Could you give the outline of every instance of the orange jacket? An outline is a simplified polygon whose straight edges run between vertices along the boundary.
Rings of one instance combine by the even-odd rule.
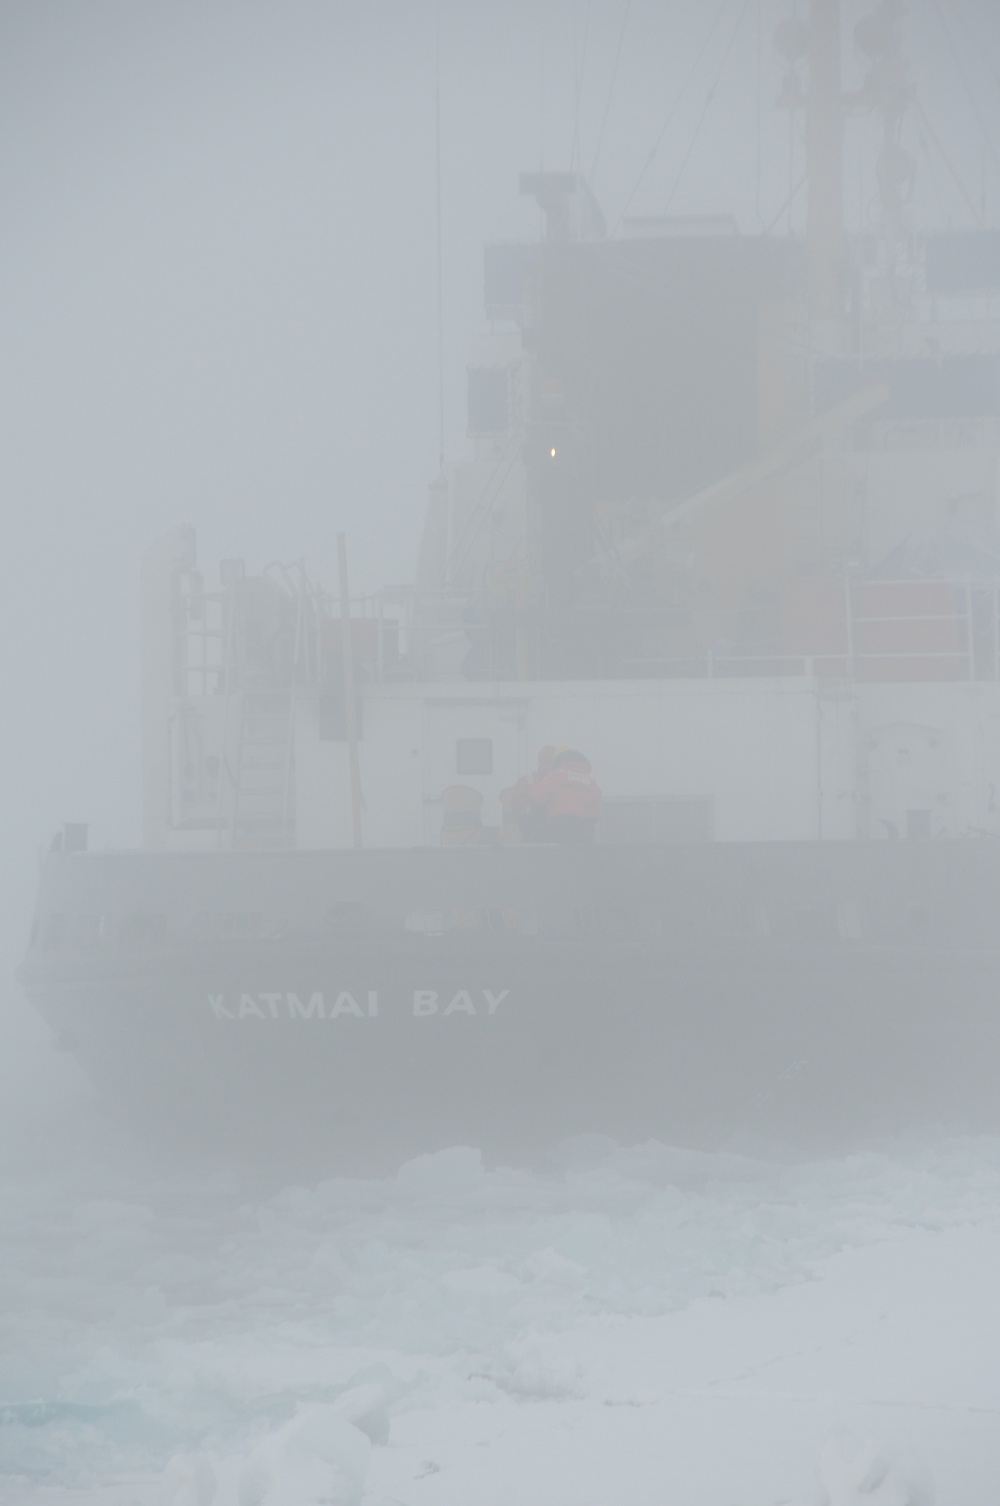
[[[602,801],[600,788],[590,772],[589,762],[581,756],[561,759],[550,772],[531,786],[529,797],[533,804],[543,807],[547,817],[570,815],[595,821],[599,818]]]

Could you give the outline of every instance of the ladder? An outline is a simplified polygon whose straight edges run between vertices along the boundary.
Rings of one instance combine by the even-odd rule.
[[[294,697],[291,688],[274,690],[244,690],[241,699],[232,782],[233,786],[229,831],[231,847],[250,849],[290,847],[294,845],[295,825],[293,764],[294,756]]]
[[[234,602],[230,600],[224,681],[225,702],[222,735],[224,777],[219,787],[217,844],[235,849],[265,849],[290,848],[295,846],[295,784],[294,771],[296,694],[305,644],[305,584],[303,575],[296,597],[295,637],[290,677],[284,684],[237,687],[237,623]],[[237,719],[232,745],[228,733],[231,706]]]

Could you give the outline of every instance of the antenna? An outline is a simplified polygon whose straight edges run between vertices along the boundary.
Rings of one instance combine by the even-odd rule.
[[[806,235],[807,255],[807,296],[809,315],[814,321],[839,321],[843,313],[843,279],[845,263],[845,231],[843,197],[843,141],[844,101],[842,83],[840,0],[813,0],[808,22],[788,18],[775,29],[775,45],[790,66],[777,103],[791,110],[804,108],[806,123],[808,202]],[[796,66],[804,59],[808,67],[808,88],[803,92]],[[790,190],[789,206],[798,190]]]
[[[806,134],[809,177],[807,226],[808,300],[810,316],[818,321],[840,320],[843,310],[843,279],[845,236],[843,197],[843,111],[840,0],[813,0],[809,38],[809,85],[806,103]]]
[[[443,478],[445,465],[444,353],[443,268],[442,199],[441,140],[441,8],[438,0],[435,16],[435,171],[436,193],[436,270],[438,369],[439,474]]]

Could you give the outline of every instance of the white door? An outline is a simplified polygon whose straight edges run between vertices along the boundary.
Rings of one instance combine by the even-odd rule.
[[[500,792],[514,783],[524,772],[524,745],[525,703],[506,701],[454,700],[427,701],[424,707],[423,758],[424,841],[436,846],[440,841],[443,809],[442,794],[458,784],[475,790],[483,796],[482,821],[486,828],[499,828],[501,821]]]
[[[948,819],[945,767],[945,738],[939,730],[914,724],[898,723],[874,731],[868,762],[868,784],[870,800],[870,835],[874,838],[922,838],[942,835]]]

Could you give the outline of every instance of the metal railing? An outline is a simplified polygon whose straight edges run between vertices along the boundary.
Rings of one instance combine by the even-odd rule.
[[[804,622],[782,621],[780,607],[749,609],[736,639],[689,651],[628,655],[595,666],[584,678],[703,678],[808,677],[852,680],[1000,680],[1000,584],[970,580],[849,578],[825,583],[819,611]],[[375,682],[470,678],[464,647],[493,630],[508,637],[516,630],[544,638],[546,613],[508,607],[495,617],[474,613],[485,593],[462,591],[421,592],[397,588],[351,598],[351,618],[372,621],[375,635],[361,678]],[[241,681],[240,625],[233,587],[216,593],[200,592],[196,612],[183,621],[182,692],[190,696],[225,695]],[[323,677],[322,620],[338,621],[340,601],[307,582],[283,582],[297,598],[293,673],[297,684],[318,683]],[[518,666],[511,655],[490,655],[486,677],[502,681],[518,679]],[[546,672],[542,651],[534,679],[566,677]]]
[[[637,674],[701,678],[763,677],[822,677],[852,680],[1000,680],[1000,586],[992,583],[926,578],[848,580],[843,582],[842,610],[823,624],[828,642],[819,652],[797,647],[796,638],[808,640],[809,632],[785,631],[781,647],[716,645],[696,656],[670,656],[627,661]]]

